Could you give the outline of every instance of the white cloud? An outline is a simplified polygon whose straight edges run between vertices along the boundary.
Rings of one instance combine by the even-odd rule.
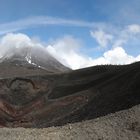
[[[90,31],[91,36],[96,40],[101,48],[106,47],[106,48],[112,46],[112,48],[119,47],[125,48],[124,47],[124,45],[129,44],[127,43],[131,43],[128,41],[137,41],[135,40],[139,39],[140,31],[140,25],[138,24],[130,24],[132,25],[128,25],[117,29],[114,25],[113,30],[114,28],[113,32],[112,29],[107,27],[103,30],[101,26],[101,28]],[[107,33],[105,32],[109,32],[109,34]]]
[[[131,63],[137,60],[137,56],[136,58],[130,55],[128,55],[122,47],[115,47],[117,48],[113,48],[113,49],[108,51],[104,53],[104,59],[106,60],[111,64],[126,64]]]
[[[114,41],[112,45],[114,49],[114,47],[122,47],[127,44],[129,45],[130,41],[132,41],[130,42],[137,40],[135,39],[139,39],[140,31],[140,25],[136,24],[132,24],[125,27],[125,28],[120,31],[118,31],[118,34],[114,37]]]
[[[139,55],[135,57],[128,54],[126,52],[124,48],[124,45],[126,45],[133,41],[135,41],[135,39],[139,39],[140,29],[140,25],[136,24],[132,24],[125,27],[120,30],[113,32],[110,31],[112,30],[108,30],[109,34],[109,38],[108,36],[105,32],[100,30],[92,31],[91,34],[94,38],[99,43],[100,47],[107,47],[112,46],[112,49],[108,50],[109,51],[104,52],[103,56],[96,59],[95,60],[91,58],[90,61],[89,65],[104,64],[128,64],[136,61],[140,61],[140,55]]]
[[[79,46],[79,42],[75,39],[71,37],[66,37],[68,38],[62,38],[56,41],[53,45],[49,45],[47,48],[48,51],[57,59],[62,63],[67,66],[71,67],[73,69],[77,69],[91,66],[103,64],[128,64],[136,61],[140,61],[140,55],[139,55],[136,57],[134,57],[126,53],[126,51],[121,47],[117,47],[113,48],[110,50],[107,51],[103,54],[104,55],[95,59],[91,57],[86,56],[78,51]]]
[[[136,24],[131,24],[133,25],[130,25],[127,27],[129,32],[134,33],[135,34],[140,33],[140,25]]]
[[[19,31],[25,29],[41,26],[55,25],[64,26],[74,26],[79,27],[94,28],[104,26],[104,23],[89,22],[87,21],[79,20],[67,19],[55,17],[45,16],[34,16],[36,17],[32,17],[21,19],[14,21],[6,23],[4,23],[0,24],[0,35],[1,35],[12,32]]]
[[[109,34],[108,34],[101,30],[97,30],[99,31],[92,31],[90,32],[92,37],[98,42],[101,47],[107,47],[110,41],[111,42],[113,38],[113,36]]]
[[[104,64],[128,64],[133,62],[140,61],[140,55],[139,55],[136,57],[134,57],[126,53],[124,49],[121,47],[117,47],[115,48],[114,48],[105,52],[103,55],[103,56],[100,57],[95,59],[91,58],[88,58],[87,61],[86,66],[90,66]]]
[[[73,69],[77,69],[81,67],[84,67],[86,63],[86,60],[84,56],[81,56],[83,55],[79,52],[81,44],[81,43],[78,39],[74,39],[74,38],[70,36],[66,36],[66,37],[59,39],[55,41],[46,48],[47,50],[48,51],[57,59],[63,64],[72,68]]]
[[[20,54],[27,53],[22,51],[24,50],[24,51],[26,50],[27,51],[32,47],[44,48],[44,46],[39,43],[35,42],[30,38],[27,35],[19,33],[16,34],[10,33],[6,35],[2,37],[1,36],[0,43],[0,58],[4,56],[10,57],[11,56],[16,53],[17,55],[17,53]]]
[[[47,51],[60,61],[62,63],[67,66],[71,67],[73,69],[77,69],[91,66],[95,65],[104,64],[126,64],[140,60],[140,55],[139,55],[136,57],[134,57],[126,53],[124,49],[122,47],[118,47],[112,48],[112,49],[105,52],[102,56],[95,59],[84,54],[80,52],[81,43],[79,39],[76,39],[71,36],[66,36],[62,38],[55,40],[47,46],[42,44],[41,41],[39,44],[36,40],[36,42],[24,34],[11,34],[13,33],[3,36],[0,40],[0,57],[4,56],[5,55],[11,55],[18,52],[22,54],[22,48],[26,48],[27,52],[30,47],[37,47],[43,49],[45,50],[43,51]]]

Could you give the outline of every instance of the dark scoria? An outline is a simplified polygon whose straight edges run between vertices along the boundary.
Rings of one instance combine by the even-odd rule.
[[[14,74],[14,76],[10,75],[7,77],[3,76],[1,71],[0,88],[0,126],[3,127],[45,127],[52,126],[61,125],[65,124],[69,122],[75,122],[84,120],[91,119],[101,116],[124,109],[129,108],[140,103],[140,63],[138,62],[130,65],[120,66],[107,65],[105,66],[97,66],[74,71],[71,71],[63,73],[57,73],[47,74],[47,72],[38,71],[38,73],[29,73],[26,75]],[[20,70],[22,74],[22,69],[20,69]]]

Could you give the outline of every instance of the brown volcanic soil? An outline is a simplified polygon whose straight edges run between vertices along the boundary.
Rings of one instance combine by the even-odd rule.
[[[7,128],[1,128],[0,131],[0,139],[3,140],[92,140],[90,139],[97,140],[139,140],[140,138],[140,104],[136,106],[129,109],[114,113],[106,116],[91,120],[80,122],[81,123],[68,124],[64,126],[60,127],[53,127],[47,128],[39,129],[11,128],[13,129]]]
[[[74,122],[80,122],[84,120],[88,120],[107,115],[121,110],[130,108],[136,105],[140,104],[140,66],[140,62],[129,65],[123,66],[97,66],[79,70],[75,71],[71,71],[63,73],[48,73],[48,71],[43,70],[30,67],[22,68],[16,69],[14,65],[10,69],[10,74],[5,76],[5,73],[9,74],[7,68],[0,70],[0,123],[1,127],[21,127],[42,128],[52,126],[56,126]]]

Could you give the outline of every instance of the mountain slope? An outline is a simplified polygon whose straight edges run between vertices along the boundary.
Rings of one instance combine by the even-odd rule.
[[[17,77],[1,78],[0,81],[0,104],[1,102],[0,110],[1,126],[12,127],[45,127],[57,125],[63,125],[69,122],[77,122],[81,121],[95,118],[109,114],[120,110],[127,109],[135,105],[140,104],[140,85],[139,87],[140,79],[140,62],[129,65],[119,66],[107,65],[109,66],[97,66],[69,72],[65,73],[53,74],[45,74],[41,75],[33,76],[22,75]]]
[[[70,70],[70,68],[68,68],[63,65],[59,62],[47,52],[44,48],[38,47],[24,47],[22,48],[18,48],[13,51],[10,51],[5,54],[0,60],[1,64],[0,62],[1,67],[3,65],[10,65],[17,66],[19,65],[21,67],[29,67],[29,66],[34,68],[34,67],[39,69],[43,69],[51,73],[60,72],[66,72]]]

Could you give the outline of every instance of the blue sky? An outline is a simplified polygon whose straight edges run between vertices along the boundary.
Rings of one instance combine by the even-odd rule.
[[[93,59],[103,56],[105,52],[112,50],[114,47],[120,47],[124,49],[126,53],[136,58],[140,53],[140,36],[139,32],[140,28],[140,0],[103,0],[0,0],[0,33],[1,37],[5,36],[8,33],[22,33],[26,35],[31,38],[39,38],[40,42],[48,44],[52,41],[65,38],[65,36],[69,36],[76,40],[80,40],[81,48],[77,51],[83,56],[90,57]],[[119,42],[122,42],[117,46],[115,45]]]

